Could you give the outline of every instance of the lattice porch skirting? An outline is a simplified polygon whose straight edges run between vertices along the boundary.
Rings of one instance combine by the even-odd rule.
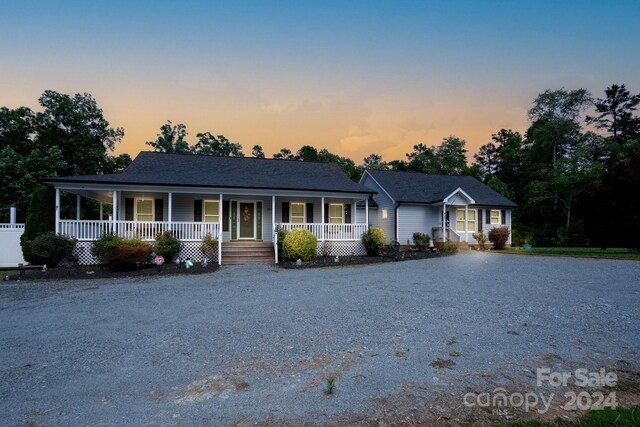
[[[362,256],[366,255],[366,250],[361,241],[325,241],[323,242],[319,241],[317,247],[318,256]]]
[[[76,243],[76,246],[73,253],[78,257],[78,265],[96,265],[100,263],[91,253],[91,248],[94,242],[86,241],[81,241]],[[188,242],[181,242],[181,249],[178,257],[183,260],[189,258],[195,262],[201,262],[205,259],[200,249],[202,242],[196,241],[191,242],[187,241]],[[214,259],[208,261],[211,263],[218,263],[218,252],[216,247],[214,254]]]

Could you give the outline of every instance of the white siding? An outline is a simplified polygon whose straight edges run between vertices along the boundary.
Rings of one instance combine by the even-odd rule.
[[[511,244],[511,235],[512,231],[511,220],[511,209],[499,209],[501,210],[505,210],[506,220],[506,224],[490,224],[486,224],[486,209],[496,209],[495,207],[493,208],[486,206],[482,207],[473,207],[468,209],[482,210],[482,230],[486,237],[487,236],[491,228],[504,226],[505,225],[509,228],[510,233],[509,235],[508,244]],[[475,231],[469,231],[468,242],[472,244],[478,243],[477,242],[472,235]],[[460,234],[464,237],[464,233],[457,233]],[[476,229],[479,229],[479,223],[478,225]]]
[[[322,199],[319,197],[315,198],[303,197],[284,197],[276,196],[276,223],[289,222],[289,218],[282,218],[282,202],[295,203],[313,203],[313,223],[322,223]],[[330,198],[324,198],[324,204],[339,203],[347,205],[352,205],[351,209],[352,217],[352,223],[364,223],[364,210],[362,210],[362,221],[360,221],[359,212],[356,212],[355,204],[356,200],[352,199]],[[309,216],[307,213],[307,222],[309,222]],[[325,216],[325,222],[328,222],[328,218]]]
[[[370,210],[370,221],[373,227],[377,227],[383,230],[385,237],[385,243],[389,243],[395,239],[395,205],[392,201],[376,183],[365,173],[360,183],[368,188],[370,188],[378,192],[378,194],[374,195],[374,199],[379,206],[379,209]],[[387,219],[383,218],[383,212],[386,208],[387,214]]]
[[[398,209],[398,229],[399,233],[398,240],[402,245],[413,245],[413,233],[418,232],[425,233],[432,237],[432,227],[439,227],[441,221],[439,214],[440,210],[436,207],[421,205],[401,205]]]

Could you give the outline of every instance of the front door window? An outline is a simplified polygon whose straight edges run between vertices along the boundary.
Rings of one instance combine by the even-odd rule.
[[[238,217],[239,223],[239,238],[247,238],[251,239],[255,238],[255,207],[254,203],[249,203],[239,202],[239,213]]]

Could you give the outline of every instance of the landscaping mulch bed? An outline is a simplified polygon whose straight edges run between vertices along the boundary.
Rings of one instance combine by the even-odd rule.
[[[336,257],[332,256],[323,257],[319,257],[312,261],[308,262],[302,262],[299,266],[296,262],[284,261],[280,261],[278,264],[279,267],[287,269],[295,269],[314,268],[347,266],[373,264],[391,262],[398,262],[402,261],[435,258],[452,255],[454,253],[446,252],[430,252],[406,251],[401,253],[400,258],[404,253],[404,258],[397,261],[394,258],[378,256],[374,257],[364,256],[342,256],[338,257],[338,262],[336,262]]]
[[[210,264],[204,267],[199,263],[195,263],[192,268],[186,269],[184,264],[180,265],[176,264],[167,264],[159,267],[154,265],[148,265],[142,266],[135,270],[129,271],[114,271],[107,267],[103,266],[84,266],[62,267],[50,268],[44,272],[40,270],[26,270],[21,277],[17,270],[6,272],[0,272],[3,282],[61,280],[80,280],[137,277],[156,277],[176,275],[195,275],[215,272],[219,267],[217,263]]]

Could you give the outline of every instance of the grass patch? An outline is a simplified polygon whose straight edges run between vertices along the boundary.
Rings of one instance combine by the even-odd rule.
[[[594,258],[617,259],[640,260],[640,253],[631,251],[630,249],[622,248],[611,248],[605,249],[590,247],[579,247],[575,248],[567,247],[534,247],[528,250],[520,248],[511,248],[498,251],[501,253],[510,253],[532,255],[559,256],[572,256]]]
[[[582,417],[574,421],[568,421],[560,419],[550,423],[533,420],[505,423],[500,426],[506,427],[610,427],[635,427],[640,425],[640,407],[622,408],[612,409],[592,410]]]
[[[325,392],[326,395],[331,395],[335,394],[335,378],[328,378],[326,387]]]

